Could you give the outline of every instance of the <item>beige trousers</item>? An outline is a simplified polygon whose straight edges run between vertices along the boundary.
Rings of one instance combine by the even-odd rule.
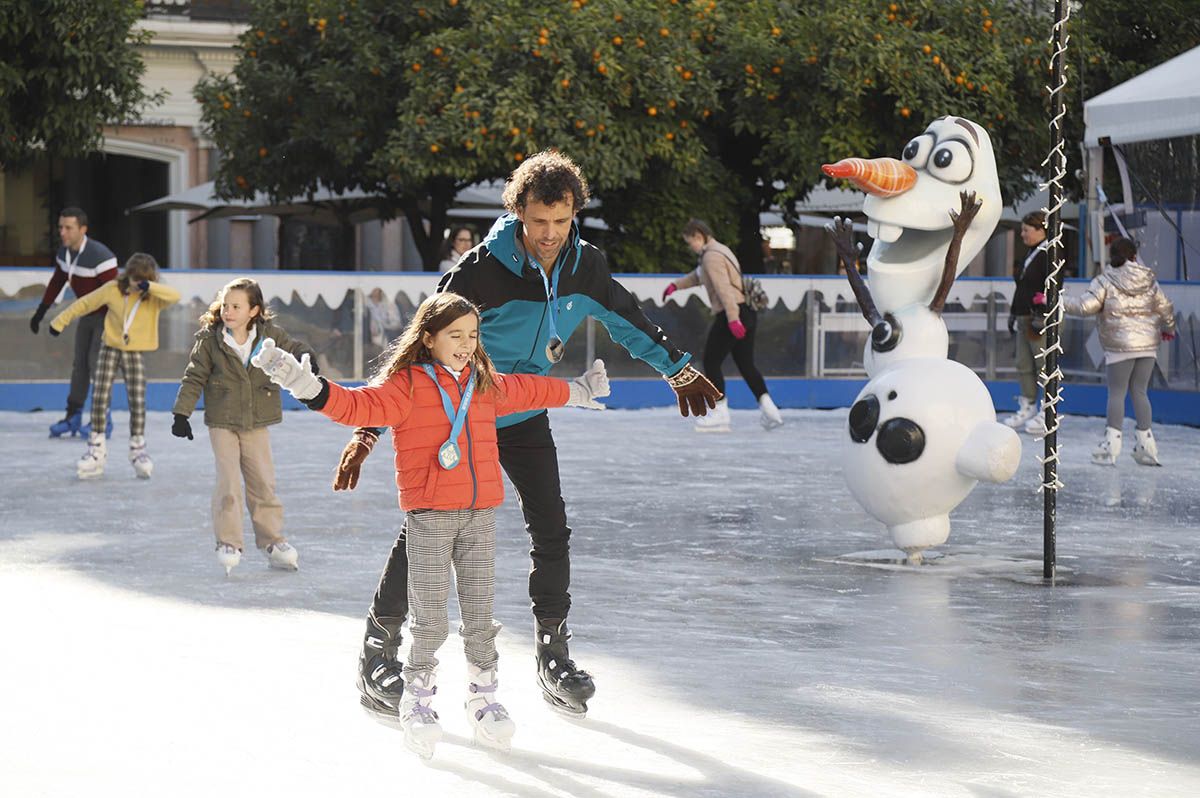
[[[283,508],[275,492],[275,476],[267,427],[244,430],[208,427],[216,468],[216,484],[212,501],[213,524],[217,542],[229,544],[241,550],[243,546],[243,477],[245,502],[248,506],[258,548],[263,549],[272,544],[283,541]]]

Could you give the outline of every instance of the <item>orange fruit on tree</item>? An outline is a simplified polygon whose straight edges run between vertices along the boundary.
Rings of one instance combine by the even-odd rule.
[[[657,108],[655,106],[651,106],[647,108],[647,114],[651,116],[656,116],[658,112]]]

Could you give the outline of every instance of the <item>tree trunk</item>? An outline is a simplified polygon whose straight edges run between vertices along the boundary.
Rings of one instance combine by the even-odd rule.
[[[336,256],[335,268],[339,270],[352,271],[356,269],[356,227],[347,217],[340,218],[338,249]]]

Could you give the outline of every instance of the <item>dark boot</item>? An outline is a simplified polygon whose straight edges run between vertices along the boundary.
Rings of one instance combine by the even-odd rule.
[[[376,618],[372,612],[367,619],[367,629],[359,659],[359,668],[357,684],[361,693],[360,704],[369,711],[398,718],[399,705],[404,693],[404,682],[402,676],[402,665],[397,654],[402,640],[400,628],[404,618]]]
[[[68,409],[64,418],[50,426],[49,431],[50,437],[57,438],[64,435],[71,437],[81,434],[82,418],[81,411]]]
[[[538,677],[544,699],[554,707],[568,714],[579,716],[585,715],[587,711],[587,701],[595,694],[595,686],[591,676],[585,671],[578,669],[569,656],[568,643],[571,635],[564,619],[535,619],[536,647],[536,657],[538,665]]]

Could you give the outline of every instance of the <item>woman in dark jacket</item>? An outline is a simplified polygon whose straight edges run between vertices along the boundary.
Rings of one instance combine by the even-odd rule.
[[[1020,232],[1022,241],[1030,250],[1023,262],[1015,264],[1013,274],[1016,285],[1008,319],[1008,331],[1015,336],[1015,362],[1021,389],[1017,411],[1003,422],[1011,427],[1023,429],[1032,434],[1044,433],[1044,423],[1039,412],[1038,401],[1037,375],[1042,369],[1042,352],[1045,342],[1043,331],[1044,307],[1034,303],[1035,296],[1043,298],[1048,270],[1048,257],[1045,247],[1046,236],[1044,211],[1035,211],[1023,217]]]

